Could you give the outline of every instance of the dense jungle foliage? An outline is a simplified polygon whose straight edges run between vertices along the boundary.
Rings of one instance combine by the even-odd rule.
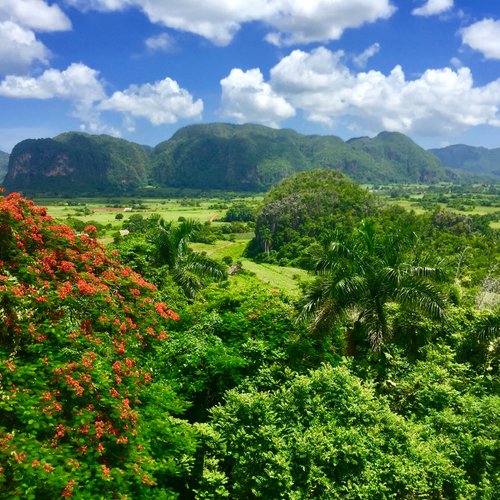
[[[216,228],[187,219],[172,224],[157,216],[128,218],[130,233],[106,247],[97,241],[95,226],[78,232],[56,223],[42,208],[14,193],[0,199],[0,498],[209,498],[496,499],[500,493],[500,386],[500,257],[498,232],[479,218],[437,208],[419,215],[387,204],[332,170],[298,174],[270,191],[256,214],[242,201],[227,206],[225,225]],[[312,273],[298,298],[274,286],[264,286],[243,266],[192,250],[192,241],[208,241],[211,232],[236,225],[246,232],[257,218],[253,249],[258,259],[303,266]]]

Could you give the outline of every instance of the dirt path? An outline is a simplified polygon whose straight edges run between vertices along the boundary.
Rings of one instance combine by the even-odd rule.
[[[216,214],[212,214],[209,218],[209,221],[210,223],[214,221],[220,214],[221,216],[221,213],[214,213]]]

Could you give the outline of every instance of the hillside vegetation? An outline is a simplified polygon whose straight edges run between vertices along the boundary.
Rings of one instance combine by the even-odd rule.
[[[334,170],[321,169],[296,174],[285,179],[272,188],[266,196],[256,222],[255,237],[249,249],[249,254],[270,262],[283,262],[287,264],[306,265],[308,248],[323,237],[334,228],[348,227],[375,213],[377,202],[373,196],[341,173]]]
[[[419,182],[443,179],[447,176],[435,158],[402,134],[384,133],[373,139],[364,139],[346,143],[336,136],[306,136],[287,129],[277,130],[258,125],[211,124],[190,126],[180,130],[170,140],[158,145],[153,152],[153,178],[161,183],[168,183],[180,187],[193,187],[204,188],[208,185],[213,188],[237,190],[265,190],[283,178],[295,172],[317,168],[332,168],[346,173],[357,182]]]
[[[3,185],[10,191],[66,193],[76,194],[93,193],[132,193],[148,185],[155,186],[160,194],[163,188],[169,188],[258,192],[265,191],[277,182],[293,173],[319,168],[335,169],[345,173],[355,181],[365,183],[410,182],[431,182],[446,179],[448,174],[441,166],[435,156],[425,151],[404,135],[395,133],[382,133],[373,139],[363,138],[345,142],[334,136],[306,136],[288,129],[278,130],[258,125],[235,125],[217,123],[189,126],[181,129],[170,139],[151,149],[121,139],[77,133],[66,133],[51,139],[25,140],[15,146],[9,161],[9,170]]]
[[[444,166],[464,171],[470,174],[484,174],[492,176],[497,180],[500,178],[500,148],[493,149],[489,149],[482,147],[476,147],[460,144],[438,149],[434,149],[428,150],[438,158]]]
[[[3,184],[7,190],[17,190],[42,192],[97,193],[110,191],[119,193],[132,190],[147,183],[149,168],[149,159],[147,151],[141,146],[124,140],[102,135],[96,136],[80,133],[66,133],[51,139],[25,140],[15,146],[10,157],[8,172]]]
[[[4,178],[7,173],[8,167],[9,158],[9,154],[2,151],[0,151],[0,183],[2,182]]]

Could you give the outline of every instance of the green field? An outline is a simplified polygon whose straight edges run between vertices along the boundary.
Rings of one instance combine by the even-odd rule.
[[[219,241],[212,245],[199,243],[195,243],[191,245],[194,250],[200,252],[204,252],[211,257],[219,260],[228,256],[232,258],[234,262],[240,262],[243,270],[250,273],[245,276],[249,281],[256,280],[270,287],[286,292],[290,295],[297,296],[300,294],[300,283],[307,280],[309,276],[307,272],[301,269],[289,267],[284,267],[263,263],[257,263],[242,256],[250,237],[233,241]],[[238,276],[238,280],[242,279]]]
[[[177,220],[180,216],[202,221],[212,220],[224,214],[224,210],[210,208],[213,204],[220,203],[220,200],[200,200],[198,206],[190,205],[182,206],[182,200],[159,200],[155,199],[147,200],[141,200],[141,205],[145,208],[132,208],[134,204],[129,200],[122,200],[118,203],[112,203],[98,199],[82,199],[75,201],[80,205],[72,206],[59,202],[61,201],[47,200],[39,200],[39,203],[47,207],[49,214],[58,219],[63,219],[67,217],[75,217],[85,221],[94,220],[103,224],[114,223],[116,215],[120,213],[127,217],[134,213],[142,215],[146,218],[155,212],[167,220]],[[86,209],[87,214],[81,213]]]
[[[113,235],[123,228],[123,222],[132,216],[137,215],[147,218],[152,214],[158,214],[166,220],[175,222],[182,218],[217,224],[233,201],[245,200],[257,206],[262,200],[261,196],[250,198],[236,198],[229,200],[220,198],[164,199],[135,199],[129,198],[115,199],[93,198],[79,198],[67,200],[55,199],[38,199],[37,203],[46,207],[49,214],[63,224],[68,218],[77,219],[86,223],[98,223],[104,227],[99,234],[100,240],[105,244],[113,241]],[[235,286],[244,286],[244,282],[253,282],[283,291],[293,296],[299,296],[301,281],[308,280],[308,274],[304,270],[267,264],[256,263],[242,256],[246,247],[253,234],[232,235],[232,241],[223,240],[210,244],[195,243],[191,245],[194,250],[206,253],[217,260],[221,260],[225,257],[231,257],[233,262],[241,262],[245,274],[231,277],[231,283]],[[383,192],[376,193],[387,203],[398,205],[408,210],[414,210],[417,215],[429,211],[421,205],[423,187],[414,185],[404,188],[398,187],[405,196],[388,196],[390,186]],[[500,204],[496,195],[481,196],[488,201],[487,205],[476,204],[465,210],[454,210],[465,215],[486,215],[497,214],[500,218]],[[489,225],[495,229],[500,229],[500,220],[493,220]],[[440,207],[448,208],[447,203],[436,203]],[[464,202],[467,203],[467,197],[463,194]]]
[[[70,200],[78,205],[69,205],[62,200],[44,199],[36,201],[41,205],[46,206],[49,214],[62,223],[69,217],[78,219],[85,222],[96,222],[104,226],[111,225],[107,229],[101,232],[100,239],[104,244],[112,241],[112,234],[121,229],[123,222],[133,214],[139,214],[146,218],[153,214],[160,214],[166,221],[178,221],[180,217],[189,218],[204,222],[211,222],[217,224],[216,220],[224,216],[226,211],[224,208],[213,208],[217,206],[223,206],[223,199],[205,199],[190,201],[175,199],[141,199],[141,205],[145,207],[125,211],[125,209],[133,206],[133,200],[122,200],[118,203],[113,203],[114,200],[92,199],[85,199]],[[220,240],[213,244],[193,243],[192,248],[196,251],[203,252],[220,261],[223,257],[231,257],[234,262],[241,262],[244,274],[229,277],[231,284],[237,287],[245,287],[250,284],[255,283],[282,291],[292,296],[298,296],[300,292],[300,282],[308,279],[308,273],[304,270],[267,264],[256,263],[242,256],[246,246],[254,235],[246,233],[234,236],[235,241]],[[123,219],[119,220],[115,218],[117,214],[123,214]],[[257,204],[261,198],[252,198],[253,203]]]

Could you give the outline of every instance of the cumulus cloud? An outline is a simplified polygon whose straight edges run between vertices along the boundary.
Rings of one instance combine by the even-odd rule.
[[[475,23],[461,30],[462,40],[463,43],[468,45],[475,50],[480,51],[487,59],[500,59],[500,20],[494,20],[488,18]]]
[[[12,98],[21,98],[44,99],[59,98],[73,100],[82,100],[88,102],[94,102],[103,98],[105,94],[102,86],[98,79],[98,72],[83,64],[76,63],[70,65],[66,70],[62,71],[55,69],[46,70],[43,74],[38,77],[33,77],[9,75],[0,83],[0,95]]]
[[[369,59],[379,52],[380,50],[380,45],[379,43],[375,43],[370,46],[364,51],[353,59],[354,62],[358,67],[363,68],[365,67]]]
[[[343,53],[335,53],[321,47],[310,52],[296,50],[279,62],[271,71],[270,85],[276,94],[286,99],[296,108],[304,111],[309,120],[329,124],[339,119],[348,120],[353,129],[376,132],[382,129],[429,136],[450,133],[483,124],[500,126],[500,78],[482,87],[475,87],[469,68],[461,68],[456,71],[446,68],[425,71],[417,80],[407,80],[401,67],[397,66],[387,75],[377,71],[353,73],[342,62]]]
[[[170,52],[175,49],[175,40],[171,36],[166,33],[162,33],[152,37],[150,37],[145,40],[145,44],[148,50],[151,51]]]
[[[431,16],[440,14],[449,10],[453,7],[454,1],[452,0],[428,0],[421,7],[415,8],[412,12],[413,15],[422,16]]]
[[[99,123],[99,114],[95,109],[95,104],[106,96],[102,85],[98,78],[98,72],[83,64],[73,64],[63,71],[52,69],[47,70],[38,77],[8,75],[0,84],[0,96],[21,99],[63,99],[71,103],[74,116],[93,127],[97,127]]]
[[[46,65],[50,56],[50,51],[36,37],[36,32],[50,32],[67,30],[71,28],[71,22],[57,5],[49,5],[45,0],[1,0],[0,5],[0,73],[24,72],[36,61]]]
[[[346,29],[358,27],[366,23],[374,22],[380,19],[387,19],[394,13],[395,9],[388,0],[310,0],[306,2],[302,0],[286,0],[274,2],[277,6],[276,12],[264,20],[270,25],[279,30],[270,34],[266,37],[267,41],[279,46],[334,40],[339,39]]]
[[[201,2],[197,0],[165,0],[160,2],[156,0],[65,0],[69,4],[84,10],[92,9],[108,11],[122,10],[131,7],[139,8],[152,22],[168,27],[197,34],[210,40],[215,44],[223,46],[231,42],[234,35],[238,30],[241,23],[249,21],[256,20],[255,14],[266,15],[272,11],[277,0],[255,0],[251,3],[246,0],[220,0],[208,2]]]
[[[49,32],[56,31],[63,31],[71,28],[71,22],[59,7],[56,4],[50,5],[44,0],[3,0],[0,4],[0,20],[10,20],[35,31],[45,31]]]
[[[33,31],[26,29],[11,21],[0,22],[0,72],[1,74],[22,72],[29,68],[33,61],[39,61],[43,64],[47,63],[50,56],[50,52],[42,43],[37,40]]]
[[[295,115],[295,110],[285,99],[274,92],[269,84],[264,82],[263,75],[259,69],[253,69],[246,71],[237,68],[232,70],[228,76],[221,80],[223,114],[241,123],[246,122],[253,122],[266,124],[277,128],[279,122]]]
[[[136,5],[141,2],[138,0],[63,0],[66,4],[70,6],[75,7],[85,12],[87,11],[94,10],[103,12],[110,11],[117,11],[126,9],[128,7]]]
[[[70,64],[66,70],[49,69],[37,77],[8,75],[0,83],[0,96],[15,99],[37,99],[41,100],[58,99],[67,101],[71,104],[72,114],[82,122],[81,129],[96,133],[104,132],[119,136],[119,131],[106,125],[101,119],[101,111],[115,111],[123,114],[124,122],[127,129],[133,129],[133,118],[144,117],[154,125],[169,124],[185,118],[192,119],[200,118],[203,108],[203,103],[201,99],[195,101],[187,90],[180,88],[177,82],[168,78],[152,84],[134,85],[123,91],[117,91],[111,97],[107,96],[102,82],[99,77],[99,72],[81,63]]]
[[[194,101],[190,93],[179,86],[177,82],[169,78],[166,78],[153,84],[133,85],[123,91],[117,91],[109,98],[102,101],[98,106],[100,110],[115,111],[123,113],[129,118],[145,118],[155,125],[168,124],[174,123],[181,119],[200,119],[203,109],[203,103],[201,99]]]
[[[273,30],[266,38],[270,42],[276,45],[286,45],[338,39],[346,29],[358,27],[366,23],[389,18],[395,10],[389,0],[310,0],[306,2],[300,0],[221,0],[206,2],[194,0],[88,0],[64,0],[69,4],[82,9],[94,9],[112,11],[133,7],[138,8],[153,22],[172,28],[193,33],[206,38],[218,45],[228,45],[243,23],[258,21],[265,23]]]

